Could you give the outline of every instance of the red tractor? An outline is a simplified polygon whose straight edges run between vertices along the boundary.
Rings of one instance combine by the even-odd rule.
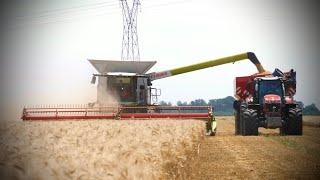
[[[293,97],[296,92],[296,73],[294,70],[284,73],[277,69],[272,73],[260,73],[249,76],[241,77],[236,77],[235,81],[236,85],[235,91],[235,95],[237,99],[234,103],[235,117],[235,134],[247,136],[250,135],[258,135],[258,128],[261,127],[274,129],[276,128],[280,128],[280,135],[302,135],[302,111],[298,104],[294,101]]]

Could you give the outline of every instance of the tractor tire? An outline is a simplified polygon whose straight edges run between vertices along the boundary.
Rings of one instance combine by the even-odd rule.
[[[244,135],[244,113],[247,109],[247,104],[245,103],[241,103],[239,110],[239,123],[238,121],[239,128],[238,126],[239,131],[239,135]]]
[[[240,128],[240,111],[238,110],[237,112],[237,109],[234,113],[235,121],[235,135],[241,135]]]
[[[243,129],[242,135],[247,136],[257,136],[258,134],[257,117],[257,111],[250,109],[245,109],[242,116],[242,131]]]
[[[235,127],[235,135],[241,135],[240,128],[240,104],[241,102],[236,100],[233,105],[234,111]]]
[[[302,112],[300,108],[291,108],[293,109],[289,109],[285,123],[283,127],[281,128],[280,129],[280,134],[283,135],[302,135],[303,131],[302,114]]]

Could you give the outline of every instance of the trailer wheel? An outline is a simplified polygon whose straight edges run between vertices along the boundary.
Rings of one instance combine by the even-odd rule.
[[[286,121],[284,125],[280,130],[280,134],[283,135],[302,135],[302,126],[303,128],[302,119],[302,112],[300,108],[291,108],[293,109],[289,109],[289,110]]]
[[[258,134],[257,117],[257,112],[254,110],[250,109],[246,109],[243,113],[242,119],[243,131],[242,135],[247,136],[257,136]]]

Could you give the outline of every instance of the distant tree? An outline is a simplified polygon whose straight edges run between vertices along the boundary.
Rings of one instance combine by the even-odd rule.
[[[316,106],[315,104],[310,104],[312,105],[308,105],[304,108],[303,109],[303,114],[306,115],[320,115],[320,111],[319,110]]]
[[[210,99],[208,102],[208,104],[205,100],[201,99],[198,99],[194,100],[189,103],[187,102],[177,101],[177,105],[180,106],[211,106],[215,109],[214,110],[215,115],[233,115],[233,103],[235,99],[235,98],[231,96],[226,96],[228,97],[217,99]],[[316,106],[315,104],[308,105],[304,107],[304,103],[300,101],[297,101],[298,106],[302,108],[303,110],[303,114],[306,115],[320,115],[320,111]],[[160,105],[167,105],[171,106],[171,104],[169,101],[168,103],[161,100]]]
[[[187,102],[177,101],[177,106],[188,106],[188,103]]]
[[[207,103],[205,100],[201,99],[197,99],[190,102],[190,103],[179,101],[177,103],[178,106],[210,106],[214,107],[214,111],[215,115],[233,115],[233,103],[235,99],[231,96],[229,96],[224,98],[218,99],[212,99]]]
[[[205,100],[201,99],[197,99],[195,100],[190,102],[191,105],[194,106],[207,106],[208,105]]]
[[[214,111],[216,115],[232,115],[233,113],[233,103],[235,99],[231,96],[227,96],[227,97],[219,99],[213,99],[209,100],[208,104],[214,108]]]
[[[160,101],[159,104],[159,105],[164,106],[168,104],[164,101]]]
[[[164,106],[172,106],[172,103],[170,102],[161,101],[160,100],[159,105]]]

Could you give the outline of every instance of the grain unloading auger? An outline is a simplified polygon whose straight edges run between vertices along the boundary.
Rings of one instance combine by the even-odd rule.
[[[164,78],[177,75],[194,71],[207,68],[235,62],[244,60],[249,59],[256,67],[258,71],[258,73],[262,74],[264,73],[268,73],[263,67],[259,61],[254,53],[250,52],[246,53],[244,53],[232,56],[225,57],[213,60],[211,60],[195,64],[177,68],[165,71],[157,72],[148,74],[151,80],[155,80]]]
[[[160,72],[146,73],[156,62],[154,61],[142,61],[138,62],[130,61],[111,61],[89,60],[91,64],[95,67],[99,74],[94,74],[91,83],[95,83],[98,76],[97,95],[97,102],[82,106],[57,106],[55,107],[47,106],[28,108],[24,108],[22,118],[24,120],[54,120],[77,119],[148,119],[152,118],[159,119],[203,119],[207,121],[207,134],[214,135],[216,131],[216,122],[213,113],[212,107],[204,106],[159,106],[152,102],[152,99],[156,98],[160,95],[158,90],[152,87],[152,81],[198,70],[243,60],[248,59],[255,65],[260,75],[266,72],[256,57],[254,53],[249,52],[208,61]]]

